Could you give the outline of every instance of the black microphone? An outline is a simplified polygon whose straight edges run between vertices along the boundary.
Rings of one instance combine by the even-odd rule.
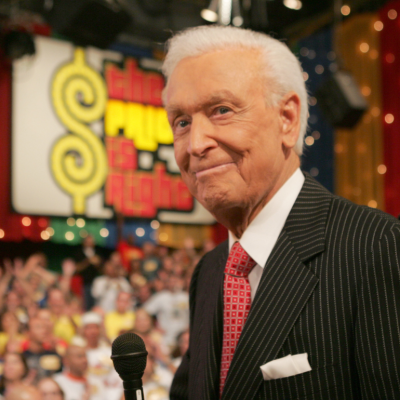
[[[143,387],[141,378],[142,378],[146,365],[148,352],[146,350],[145,344],[141,337],[133,333],[129,332],[117,337],[112,344],[112,354],[111,358],[113,361],[115,369],[123,381],[125,400],[144,400]]]

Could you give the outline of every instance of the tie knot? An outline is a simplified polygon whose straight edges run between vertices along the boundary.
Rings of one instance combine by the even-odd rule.
[[[239,242],[235,242],[230,251],[226,265],[225,269],[225,273],[239,277],[247,277],[248,275],[256,264],[256,263],[248,254],[242,247]]]

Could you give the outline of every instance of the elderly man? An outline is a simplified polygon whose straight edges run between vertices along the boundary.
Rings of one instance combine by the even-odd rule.
[[[168,117],[174,136],[175,155],[183,177],[192,194],[229,230],[229,240],[204,256],[194,272],[190,290],[191,327],[189,348],[176,374],[171,391],[171,400],[223,399],[228,400],[277,399],[400,399],[400,266],[400,224],[393,218],[377,210],[359,206],[330,193],[299,168],[307,117],[307,95],[299,63],[285,45],[265,35],[230,27],[196,27],[170,39],[164,70],[167,80],[165,100]]]

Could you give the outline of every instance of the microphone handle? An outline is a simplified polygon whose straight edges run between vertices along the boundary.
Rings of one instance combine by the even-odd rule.
[[[124,392],[125,400],[144,400],[143,386],[141,378],[137,378],[127,381],[123,381]]]

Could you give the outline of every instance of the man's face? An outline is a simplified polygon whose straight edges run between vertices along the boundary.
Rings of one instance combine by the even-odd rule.
[[[118,269],[114,264],[109,261],[108,260],[105,264],[104,269],[104,275],[105,275],[111,278],[115,278],[118,277]]]
[[[130,308],[131,304],[131,295],[128,293],[120,293],[117,298],[116,303],[116,310],[120,313],[124,313]]]
[[[31,319],[29,325],[29,331],[30,339],[38,343],[44,343],[47,337],[47,332],[46,327],[40,319],[36,318],[35,319]]]
[[[71,346],[68,350],[66,358],[67,364],[73,374],[77,376],[82,376],[85,372],[88,366],[88,360],[87,362],[86,352],[84,348],[76,346]]]
[[[56,315],[60,315],[64,312],[66,304],[62,292],[57,289],[56,289],[49,292],[48,304],[51,312]]]
[[[180,61],[171,76],[167,88],[166,106],[169,121],[174,133],[175,156],[183,178],[191,193],[212,213],[222,209],[245,208],[251,209],[262,202],[266,202],[278,178],[285,159],[285,152],[282,144],[280,107],[267,107],[265,91],[266,79],[261,71],[260,55],[258,51],[250,49],[229,49],[187,58]]]
[[[59,387],[56,382],[55,382],[50,378],[43,378],[38,384],[38,388],[41,392],[42,400],[63,400],[64,396],[62,394]]]
[[[99,325],[94,323],[90,323],[90,324],[85,325],[83,329],[83,335],[86,340],[90,342],[95,342],[99,340],[100,338],[100,327]]]
[[[13,310],[15,309],[21,305],[21,302],[19,297],[17,293],[13,291],[12,291],[8,293],[6,303],[7,301],[7,308],[11,310]]]
[[[45,325],[48,334],[51,334],[53,330],[54,324],[52,320],[51,314],[50,310],[46,309],[40,309],[37,313],[37,318],[41,320],[43,325],[44,327]]]

